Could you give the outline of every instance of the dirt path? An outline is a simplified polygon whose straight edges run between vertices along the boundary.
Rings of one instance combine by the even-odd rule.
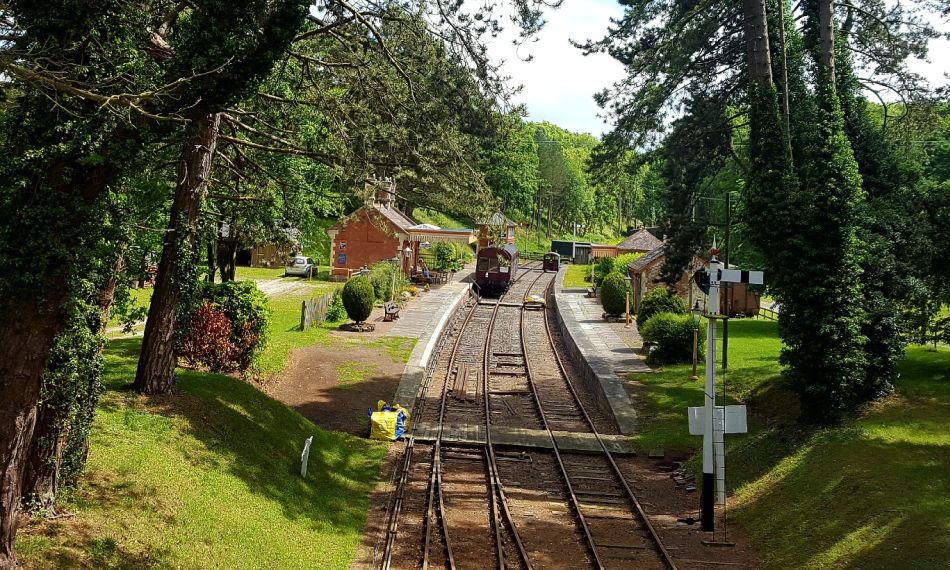
[[[273,279],[256,280],[257,288],[269,297],[282,296],[305,291],[309,288],[306,281],[298,278],[277,278]]]
[[[324,429],[346,432],[365,436],[367,428],[367,409],[375,407],[378,400],[391,401],[398,386],[404,366],[402,350],[394,350],[380,341],[391,324],[378,322],[374,333],[353,333],[338,331],[331,333],[331,342],[296,349],[290,353],[288,364],[269,390],[272,396],[293,408]]]

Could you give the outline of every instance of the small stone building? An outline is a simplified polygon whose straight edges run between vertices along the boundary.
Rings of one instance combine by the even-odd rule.
[[[336,279],[346,279],[354,272],[384,260],[391,259],[397,262],[405,274],[410,274],[419,256],[420,244],[436,241],[469,244],[474,241],[474,232],[470,229],[444,229],[426,224],[418,224],[395,206],[396,197],[394,181],[388,180],[366,182],[366,190],[372,201],[326,230],[331,240],[330,277]]]
[[[663,245],[662,241],[658,239],[646,229],[641,229],[629,236],[616,246],[618,255],[632,253],[645,253],[650,252]]]
[[[661,244],[628,265],[628,271],[631,281],[632,291],[632,301],[635,311],[638,307],[644,295],[657,288],[667,286],[660,278],[663,265],[665,261],[665,245],[657,240]],[[690,307],[697,300],[704,304],[703,294],[693,280],[693,273],[698,269],[704,266],[704,261],[695,255],[690,265],[675,284],[675,290],[678,296]]]

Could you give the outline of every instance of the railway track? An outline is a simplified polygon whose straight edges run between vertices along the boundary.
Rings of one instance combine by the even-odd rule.
[[[558,342],[550,326],[550,309],[528,310],[521,303],[530,293],[549,295],[555,274],[539,272],[527,265],[500,300],[470,302],[463,317],[458,315],[423,384],[414,426],[425,419],[436,423],[438,431],[422,460],[412,462],[418,444],[409,436],[393,503],[380,568],[391,568],[402,504],[407,497],[416,497],[415,511],[422,506],[413,491],[426,490],[418,549],[405,545],[399,567],[484,568],[676,568],[596,427],[604,423],[596,411],[593,417],[586,411],[592,400],[574,388],[568,366],[557,351]],[[551,451],[497,449],[492,439],[493,427],[546,431]],[[600,453],[583,455],[559,450],[555,431],[588,433],[599,442]],[[445,428],[482,426],[484,445],[445,444],[442,438]]]

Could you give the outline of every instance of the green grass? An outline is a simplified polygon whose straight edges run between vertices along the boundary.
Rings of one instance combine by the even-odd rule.
[[[238,281],[252,280],[256,281],[263,280],[278,279],[284,277],[284,268],[257,268],[238,266],[235,271],[235,279]],[[288,277],[288,279],[297,279],[310,282],[321,281],[328,281],[330,267],[327,265],[319,265],[312,280],[308,280],[296,277]]]
[[[551,237],[547,237],[546,228],[539,230],[519,227],[516,232],[516,244],[522,252],[536,254],[550,252],[551,240],[570,240],[574,239],[570,232],[553,232]],[[614,245],[620,242],[625,237],[609,233],[590,233],[576,236],[576,240],[580,242],[587,242],[610,245]]]
[[[87,476],[65,506],[76,517],[44,522],[21,531],[16,544],[25,567],[38,569],[69,568],[347,568],[361,537],[370,492],[386,447],[344,434],[322,431],[297,413],[248,384],[228,376],[182,371],[178,375],[179,396],[152,399],[136,396],[123,388],[133,377],[141,340],[126,339],[109,342],[105,355],[106,389],[93,427]],[[300,452],[306,437],[314,436],[307,479],[299,477]]]
[[[142,307],[147,314],[148,309],[149,309],[153,288],[150,287],[144,288],[129,289],[128,292],[134,308]],[[109,325],[120,325],[122,320],[122,315],[115,312],[113,312],[110,317]]]
[[[591,267],[590,265],[579,265],[569,264],[565,272],[564,279],[564,288],[587,288],[591,286],[591,282],[585,279],[586,276]]]
[[[701,437],[688,435],[687,407],[703,405],[704,376],[705,372],[704,362],[701,358],[697,369],[698,381],[690,381],[691,365],[683,364],[663,367],[653,374],[631,376],[646,386],[640,420],[640,431],[633,439],[642,450],[661,448],[678,451],[697,451],[701,446]],[[769,391],[765,388],[780,384],[780,368],[778,362],[778,353],[781,347],[776,322],[764,320],[731,320],[730,325],[729,348],[729,369],[724,376],[720,367],[717,373],[717,391],[721,396],[724,385],[728,402],[744,401],[756,390],[764,398]],[[721,356],[721,325],[717,337]],[[705,324],[700,324],[699,335],[705,335]],[[753,417],[751,429],[757,428]],[[739,439],[749,436],[732,436]]]
[[[356,362],[351,361],[337,365],[336,372],[339,384],[344,388],[351,387],[360,383],[374,372],[375,368],[373,365],[361,362]]]
[[[737,500],[729,516],[743,527],[766,568],[943,568],[950,557],[950,402],[950,350],[909,347],[894,394],[879,401],[844,426],[820,429],[796,424],[797,407],[794,396],[783,388],[777,359],[780,348],[775,322],[733,320],[730,325],[730,370],[726,379],[731,400],[743,400],[749,404],[750,434],[727,436],[727,484]],[[701,382],[690,382],[688,366],[672,366],[656,374],[637,377],[646,385],[643,433],[636,438],[641,445],[696,452],[702,438],[688,435],[684,407],[702,403]]]
[[[329,332],[337,327],[340,323],[323,323],[312,327],[306,331],[300,331],[301,306],[303,301],[321,296],[338,288],[338,284],[320,283],[314,282],[314,287],[304,293],[272,297],[267,300],[271,311],[267,344],[255,363],[255,372],[266,381],[270,376],[279,372],[284,368],[289,353],[293,349],[316,344],[326,344],[330,341]]]

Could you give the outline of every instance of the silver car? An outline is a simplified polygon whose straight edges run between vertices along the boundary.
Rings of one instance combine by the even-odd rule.
[[[296,256],[289,259],[288,263],[285,267],[285,276],[297,276],[311,278],[317,273],[317,268],[316,263],[312,258],[301,256]]]

